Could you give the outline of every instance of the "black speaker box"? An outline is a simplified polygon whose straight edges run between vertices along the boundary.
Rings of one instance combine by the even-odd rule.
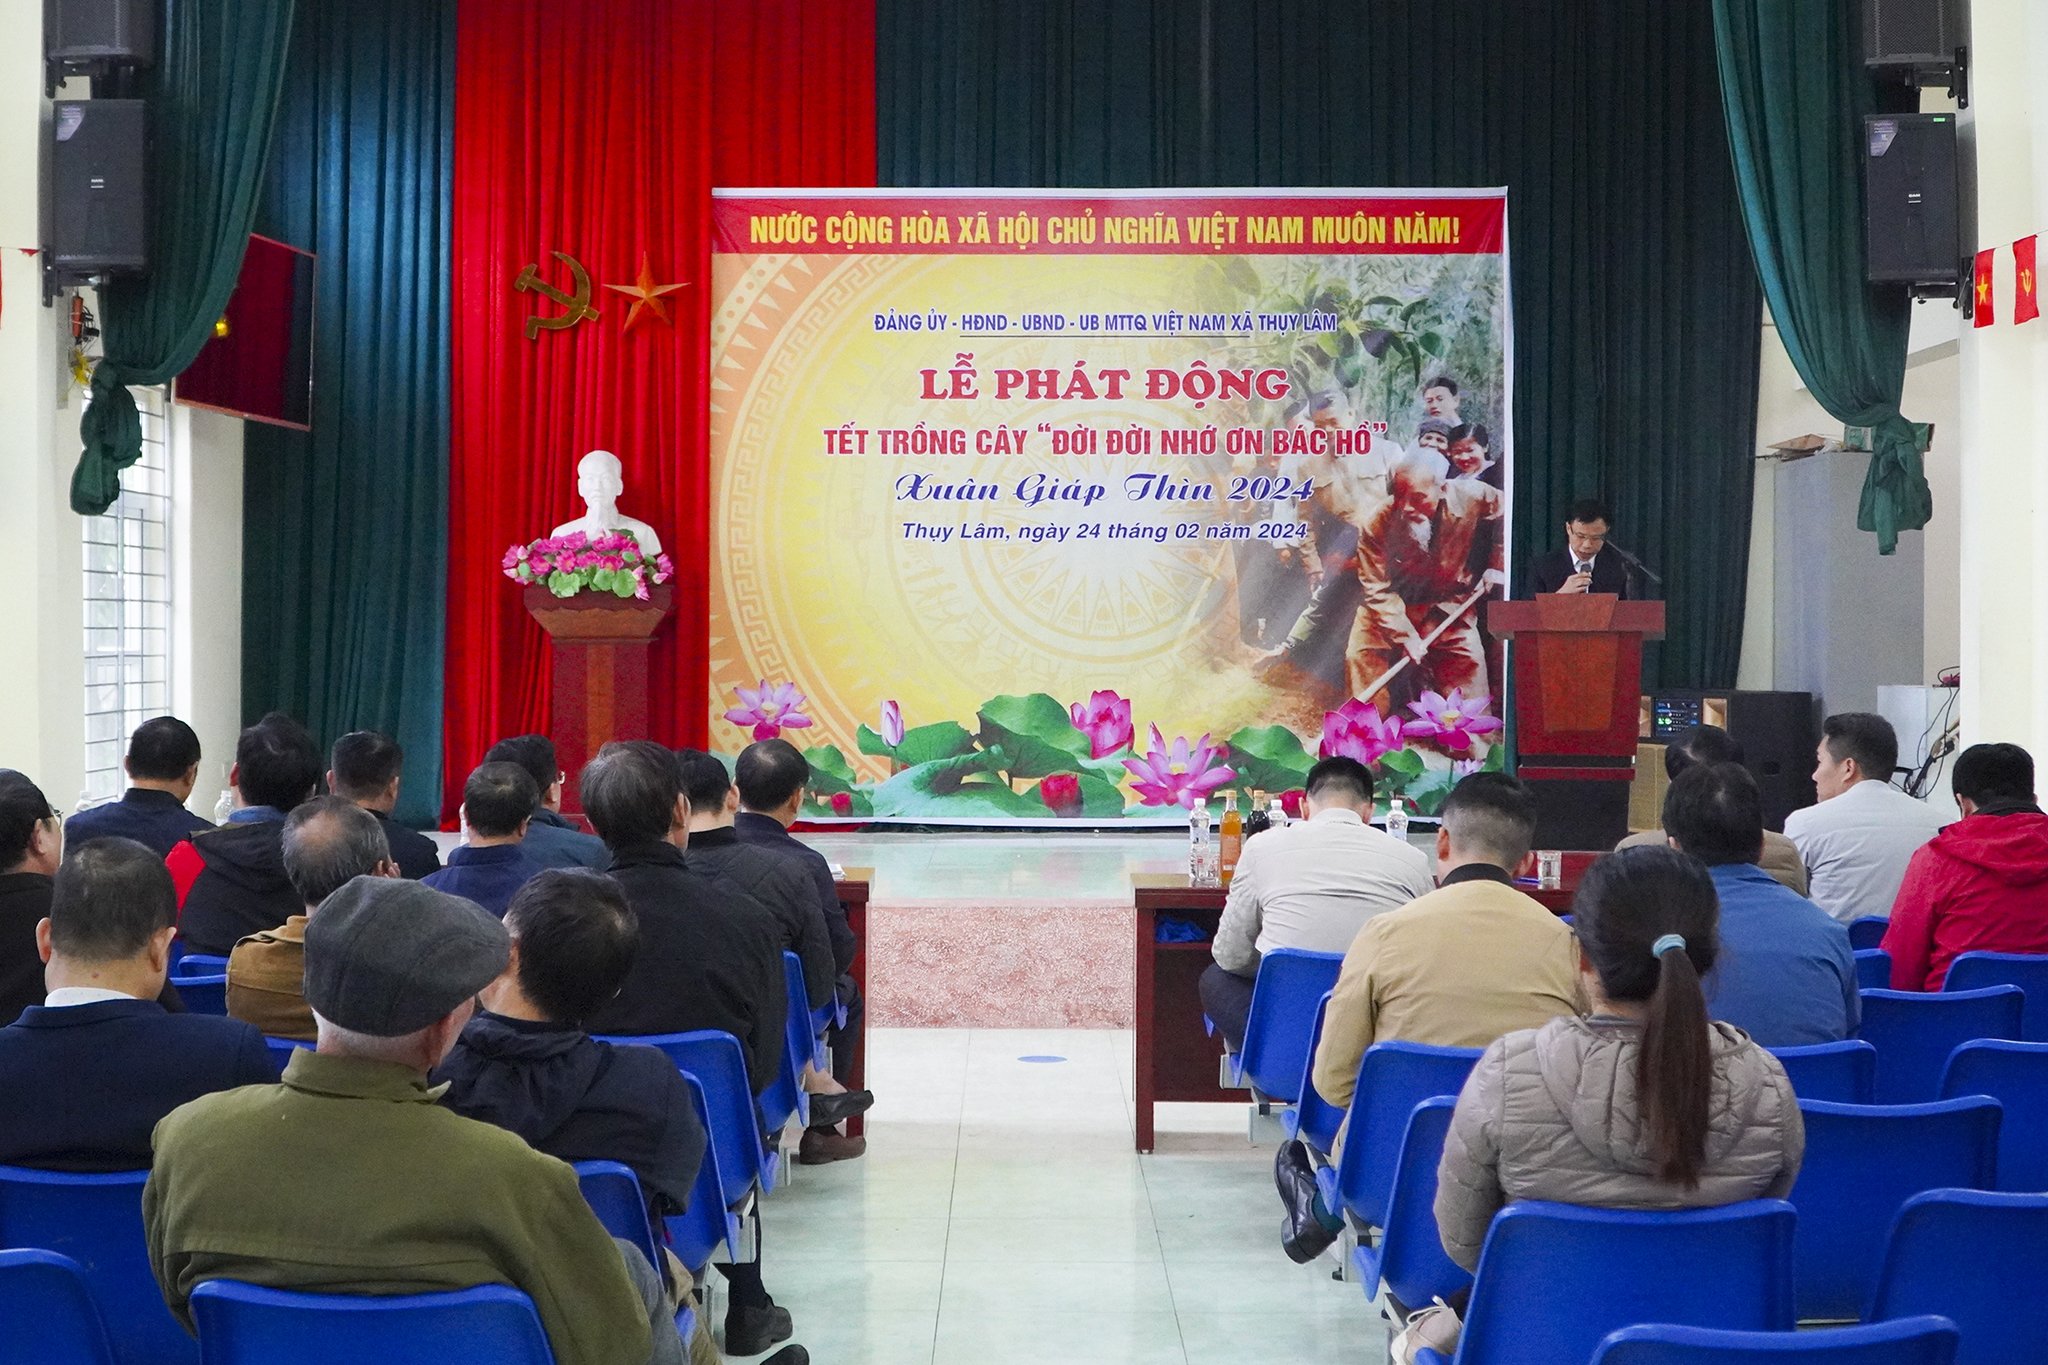
[[[1964,251],[1960,228],[1957,129],[1953,114],[1900,114],[1866,116],[1864,129],[1867,278],[1872,281],[1917,284],[1954,284],[1959,279]]]
[[[1815,765],[1818,730],[1815,701],[1809,692],[1663,691],[1651,695],[1652,714],[1666,714],[1669,724],[1645,737],[1659,743],[1674,739],[1693,723],[1719,724],[1743,747],[1746,766],[1759,784],[1766,828],[1781,832],[1786,815],[1815,801],[1812,773]]]
[[[64,63],[104,62],[143,66],[153,65],[156,52],[156,4],[151,0],[44,0],[44,40],[46,59]]]
[[[72,276],[138,272],[148,268],[147,121],[144,101],[101,99],[53,102],[43,200],[44,242],[52,269]]]
[[[1864,49],[1866,66],[1874,68],[1914,67],[1949,63],[1955,59],[1957,48],[1964,45],[1965,15],[1962,0],[1864,0]]]

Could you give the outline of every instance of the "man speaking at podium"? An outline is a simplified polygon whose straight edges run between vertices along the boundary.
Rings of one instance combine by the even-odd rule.
[[[1542,556],[1533,566],[1532,591],[1538,594],[1557,593],[1570,594],[1599,593],[1612,594],[1625,599],[1631,597],[1631,573],[1620,551],[1607,543],[1613,520],[1611,509],[1598,498],[1583,498],[1571,504],[1566,521],[1567,549]]]

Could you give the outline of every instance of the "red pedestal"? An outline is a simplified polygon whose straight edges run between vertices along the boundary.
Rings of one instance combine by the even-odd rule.
[[[552,737],[564,771],[573,776],[563,795],[563,810],[574,813],[582,811],[576,778],[588,757],[609,740],[649,737],[649,646],[672,610],[672,585],[653,585],[647,602],[591,592],[558,599],[541,586],[527,586],[523,599],[528,610],[551,638],[553,661]]]

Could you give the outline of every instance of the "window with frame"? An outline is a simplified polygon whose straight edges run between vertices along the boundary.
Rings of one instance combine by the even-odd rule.
[[[170,711],[172,459],[168,397],[163,388],[132,389],[141,416],[142,457],[121,475],[122,494],[103,516],[82,518],[84,567],[86,798],[94,802],[118,797],[127,785],[123,765],[127,737],[143,721]]]

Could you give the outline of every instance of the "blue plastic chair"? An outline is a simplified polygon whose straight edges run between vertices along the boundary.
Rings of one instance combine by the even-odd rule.
[[[1852,950],[1858,950],[1879,948],[1889,925],[1888,917],[1867,916],[1854,919],[1847,925]]]
[[[227,978],[224,973],[171,979],[171,983],[177,990],[187,1010],[192,1013],[226,1016],[227,1012],[225,993]]]
[[[2027,1192],[2048,1190],[2048,1044],[1981,1039],[1958,1048],[1948,1062],[1942,1085],[1942,1098],[1987,1094],[2004,1106],[1999,1133],[1998,1189]]]
[[[1879,1104],[1913,1104],[1936,1098],[1950,1053],[1963,1043],[1986,1038],[2018,1039],[2025,996],[2019,988],[2007,985],[1969,991],[1931,993],[1863,990],[1860,1037],[1874,1043],[1878,1052],[1876,1099]]]
[[[767,1132],[778,1132],[793,1119],[802,1124],[808,1124],[809,1102],[801,1084],[803,1070],[813,1057],[816,1041],[812,1028],[801,959],[795,953],[785,950],[783,954],[786,993],[789,1004],[785,1023],[782,1053],[776,1077],[762,1093],[759,1102]]]
[[[632,1245],[658,1275],[665,1277],[661,1243],[650,1218],[645,1194],[633,1169],[614,1161],[590,1161],[573,1163],[584,1198],[609,1234]],[[694,1312],[687,1305],[678,1309],[674,1318],[679,1333],[686,1342],[694,1329]]]
[[[1873,1104],[1877,1058],[1876,1048],[1867,1041],[1853,1039],[1830,1043],[1771,1049],[1771,1053],[1782,1063],[1798,1099],[1851,1104]]]
[[[1955,1322],[1962,1334],[1958,1365],[2009,1365],[2013,1362],[2048,1360],[2048,1298],[2041,1293],[2040,1271],[2048,1262],[2048,1194],[1993,1193],[1965,1190],[1940,1190],[1921,1195],[1906,1203],[1892,1229],[1869,1315],[1875,1321],[1937,1311]]]
[[[668,1034],[607,1036],[602,1040],[619,1045],[651,1046],[662,1050],[680,1070],[695,1078],[702,1087],[710,1117],[707,1127],[710,1143],[718,1152],[724,1194],[721,1203],[728,1208],[739,1206],[757,1185],[763,1193],[773,1189],[777,1156],[764,1149],[758,1110],[748,1084],[745,1055],[738,1040],[724,1031],[706,1030]]]
[[[1932,1188],[1994,1188],[2000,1111],[1996,1101],[1979,1096],[1908,1106],[1858,1106],[1802,1101],[1806,1132],[1805,1158],[1790,1198],[1800,1213],[1795,1267],[1801,1319],[1855,1320],[1861,1316],[1874,1288],[1887,1235],[1899,1210],[1914,1196]]]
[[[2048,955],[1972,951],[1961,954],[1953,960],[1944,979],[1943,992],[1966,991],[2004,984],[2019,986],[2026,995],[2019,1038],[2031,1042],[2048,1042]]]
[[[693,1274],[702,1272],[721,1244],[737,1257],[741,1246],[740,1220],[726,1204],[718,1147],[708,1143],[684,1213],[663,1219],[669,1247]],[[707,1133],[711,1132],[711,1118],[703,1087],[695,1077],[685,1073],[683,1077],[691,1093],[694,1112]]]
[[[76,1263],[84,1275],[120,1365],[186,1365],[199,1359],[198,1347],[165,1305],[148,1258],[141,1216],[141,1194],[147,1171],[100,1174],[61,1173],[0,1166],[0,1246],[37,1248],[63,1255]]]
[[[1880,948],[1856,949],[1853,954],[1858,990],[1881,990],[1890,988],[1892,960],[1888,952]]]
[[[1745,1332],[1659,1325],[1629,1327],[1607,1336],[1592,1365],[1741,1365],[1745,1361],[1787,1362],[1791,1365],[1954,1365],[1960,1335],[1954,1323],[1945,1317],[1919,1316],[1888,1322],[1801,1332]]]
[[[114,1365],[115,1356],[82,1267],[66,1256],[38,1249],[0,1251],[0,1365]]]
[[[1320,1043],[1331,993],[1326,992],[1318,1002],[1303,1065],[1296,1103],[1281,1113],[1281,1126],[1288,1137],[1298,1137],[1310,1147],[1326,1157],[1333,1147],[1345,1114],[1322,1097],[1313,1082],[1314,1058]]]
[[[1299,1087],[1318,1001],[1334,987],[1344,955],[1283,948],[1262,955],[1248,1014],[1242,1053],[1233,1060],[1233,1075],[1240,1080],[1248,1079],[1256,1095],[1293,1105],[1300,1097]]]
[[[280,1038],[266,1035],[265,1041],[281,1076],[293,1053],[302,1050],[312,1050],[315,1045],[311,1042]]]
[[[1361,1243],[1353,1252],[1352,1263],[1370,1301],[1382,1282],[1395,1301],[1408,1308],[1419,1308],[1439,1297],[1446,1298],[1470,1285],[1472,1276],[1448,1257],[1442,1245],[1433,1209],[1443,1148],[1456,1101],[1451,1097],[1438,1097],[1419,1104],[1412,1113],[1399,1154],[1383,1234],[1377,1246]]]
[[[1792,1255],[1795,1214],[1784,1201],[1754,1201],[1708,1209],[1673,1211],[1620,1211],[1530,1201],[1511,1205],[1496,1215],[1483,1248],[1455,1365],[1583,1365],[1610,1331],[1647,1322],[1762,1331],[1788,1330],[1793,1326]],[[1444,1365],[1445,1356],[1423,1347],[1417,1362]]]
[[[454,1292],[396,1296],[317,1294],[273,1290],[225,1279],[201,1283],[191,1295],[202,1365],[362,1365],[446,1365],[453,1361],[487,1361],[495,1365],[553,1365],[554,1356],[531,1300],[523,1292],[501,1285],[485,1285]]]
[[[224,956],[190,953],[179,955],[170,967],[169,976],[174,984],[188,977],[201,977],[226,974],[229,959]]]
[[[1362,1057],[1342,1151],[1334,1171],[1326,1166],[1318,1172],[1325,1204],[1333,1210],[1340,1207],[1366,1227],[1384,1227],[1401,1147],[1411,1115],[1422,1101],[1442,1096],[1457,1096],[1482,1049],[1443,1048],[1398,1041],[1375,1043]]]

